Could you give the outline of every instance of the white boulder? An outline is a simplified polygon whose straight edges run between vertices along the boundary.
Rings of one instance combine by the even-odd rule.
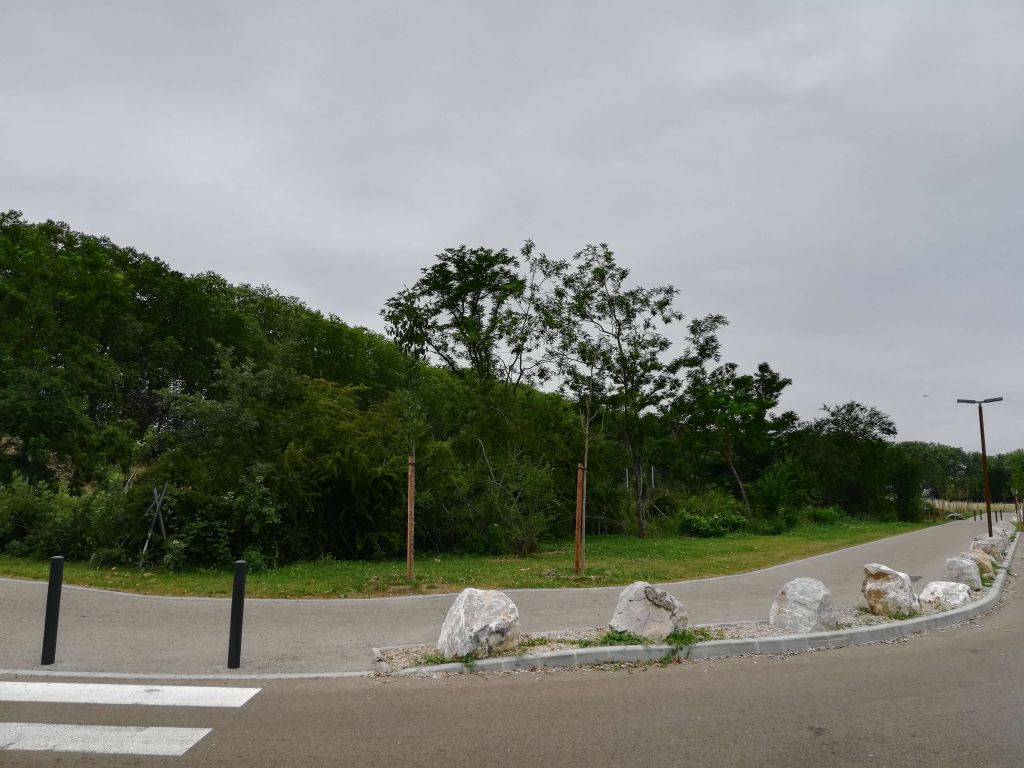
[[[957,557],[947,558],[945,574],[946,582],[934,582],[932,583],[950,583],[954,582],[964,584],[972,590],[979,591],[982,587],[981,575],[978,565],[972,557]]]
[[[470,656],[482,658],[496,652],[516,648],[519,636],[519,613],[514,603],[503,592],[468,588],[459,594],[444,620],[437,645],[438,652],[445,657],[459,657]]]
[[[865,597],[870,611],[877,615],[893,617],[907,616],[921,611],[920,603],[914,592],[908,575],[877,563],[871,563],[864,566],[865,577],[862,586],[862,592]]]
[[[976,563],[982,576],[994,574],[994,564],[992,558],[986,553],[978,549],[972,549],[961,553],[956,557],[971,559]]]
[[[835,629],[835,617],[831,591],[818,579],[801,577],[786,583],[778,592],[772,604],[770,612],[770,624],[789,633],[800,634]]]
[[[675,631],[683,629],[687,626],[688,616],[682,603],[664,590],[641,580],[628,586],[620,593],[615,611],[609,625],[612,630],[631,633],[649,640],[656,641],[663,640]]]
[[[1015,536],[1017,532],[1017,528],[1015,523],[1008,521],[998,521],[993,524],[993,532],[999,531],[1009,540]]]
[[[998,531],[995,536],[979,536],[974,539],[971,545],[971,549],[978,549],[985,552],[997,563],[1002,562],[1003,554],[1009,546],[1009,540]]]
[[[1002,563],[1003,558],[1002,555],[989,548],[983,549],[980,547],[975,546],[975,542],[972,542],[972,547],[971,551],[975,551],[980,552],[988,557],[994,568],[995,567]]]
[[[971,600],[971,591],[967,584],[950,581],[929,582],[920,595],[920,601],[923,606],[933,611],[942,611],[960,607],[968,604]]]

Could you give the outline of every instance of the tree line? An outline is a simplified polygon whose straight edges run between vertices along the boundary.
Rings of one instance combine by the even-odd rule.
[[[810,422],[778,407],[789,381],[766,362],[747,372],[724,360],[717,332],[728,322],[721,314],[684,320],[674,286],[636,286],[607,245],[587,246],[566,260],[549,258],[528,241],[519,251],[459,246],[440,253],[381,309],[387,335],[348,325],[264,286],[233,285],[211,272],[185,276],[159,260],[53,221],[32,224],[15,211],[0,214],[0,551],[12,554],[53,554],[116,564],[136,557],[147,532],[152,489],[167,483],[167,541],[157,540],[150,556],[172,567],[221,564],[241,555],[259,566],[320,557],[361,558],[393,556],[404,550],[406,456],[416,455],[417,550],[530,553],[548,539],[571,535],[575,513],[577,463],[585,464],[588,529],[593,533],[717,535],[732,530],[779,531],[843,514],[909,520],[923,515],[922,494],[978,493],[978,456],[947,446],[896,442],[893,420],[873,407],[853,402],[828,405]],[[1000,499],[1024,484],[1024,454],[1017,452],[992,459],[993,494]],[[686,329],[681,347],[665,335],[674,323]]]

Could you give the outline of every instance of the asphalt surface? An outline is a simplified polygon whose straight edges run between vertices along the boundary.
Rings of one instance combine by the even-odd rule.
[[[46,583],[0,579],[0,669],[175,675],[233,675],[226,667],[229,600],[221,599],[150,597],[72,587],[64,587],[56,664],[44,668],[39,665]],[[372,647],[434,642],[454,594],[394,598],[315,600],[246,600],[241,675],[362,672],[373,668]],[[967,548],[973,536],[985,532],[984,524],[967,519],[747,574],[665,585],[686,606],[692,624],[766,619],[775,591],[790,579],[800,576],[817,577],[831,588],[836,606],[859,605],[864,563],[879,562],[916,576],[916,588],[943,577],[945,559]],[[611,616],[620,587],[585,589],[513,590],[507,592],[519,607],[523,630],[530,632],[605,625]]]
[[[671,665],[425,678],[356,678],[266,681],[242,708],[181,708],[35,703],[0,704],[5,722],[151,726],[211,729],[181,757],[136,757],[17,751],[0,752],[0,764],[12,768],[46,766],[334,766],[338,765],[472,768],[497,762],[522,768],[560,766],[566,768],[674,766],[708,768],[771,768],[897,766],[904,768],[976,765],[1005,768],[1024,765],[1024,732],[1019,721],[1024,702],[1024,673],[1019,662],[1024,613],[1018,577],[1008,579],[1001,608],[971,623],[898,642],[786,656],[763,656]],[[1021,567],[1018,553],[1010,573]]]

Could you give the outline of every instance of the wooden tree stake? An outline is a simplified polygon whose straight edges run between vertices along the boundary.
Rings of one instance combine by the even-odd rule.
[[[582,463],[578,463],[577,491],[576,512],[575,543],[575,559],[574,568],[576,575],[580,575],[583,567],[582,558],[582,500],[584,471]]]
[[[415,482],[415,453],[410,453],[408,460],[407,485],[407,580],[412,581],[414,577],[414,506]]]

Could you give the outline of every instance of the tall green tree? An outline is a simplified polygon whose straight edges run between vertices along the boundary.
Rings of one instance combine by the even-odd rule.
[[[538,267],[544,256],[535,253],[534,243],[527,241],[518,255],[483,247],[469,248],[464,245],[448,249],[437,255],[433,264],[423,269],[419,281],[388,299],[381,313],[387,325],[387,332],[401,348],[417,358],[436,359],[454,373],[470,375],[480,382],[501,381],[514,389],[525,382],[544,378],[547,371],[543,360],[535,356],[541,348],[543,320],[539,312],[539,294],[546,274]]]
[[[746,490],[744,478],[753,479],[749,474],[760,473],[771,462],[776,448],[798,421],[797,415],[791,411],[775,413],[781,394],[792,381],[776,373],[767,362],[760,363],[755,374],[739,374],[736,363],[727,363],[708,370],[702,366],[695,366],[688,372],[686,388],[672,404],[669,412],[677,433],[683,435],[683,439],[709,446],[724,460],[739,492],[749,519],[754,517],[754,512]]]
[[[128,321],[132,303],[132,285],[109,241],[75,233],[64,223],[27,224],[16,211],[0,214],[0,386],[0,429],[15,467],[40,478],[56,474],[76,483],[89,479],[90,474],[105,462],[125,462],[130,454],[131,425],[124,416],[124,391],[119,386],[119,360],[138,341],[137,324]]]
[[[896,434],[896,426],[890,417],[876,408],[851,401],[846,403],[822,407],[825,414],[796,432],[789,441],[790,448],[818,480],[823,502],[837,505],[851,513],[864,516],[884,514],[893,507],[888,498],[892,490],[887,487],[887,462],[890,455],[891,440]]]
[[[672,399],[682,384],[678,374],[685,365],[696,365],[706,352],[705,345],[725,318],[713,315],[690,325],[696,332],[696,342],[683,354],[671,355],[671,342],[662,329],[684,317],[673,305],[679,290],[669,284],[651,288],[640,286],[628,287],[629,270],[619,265],[607,244],[590,245],[574,255],[557,292],[563,318],[560,322],[564,334],[575,332],[579,342],[562,343],[562,359],[567,361],[569,385],[584,404],[585,419],[598,396],[617,417],[629,467],[634,476],[634,500],[638,536],[646,536],[646,498],[643,482],[647,457],[645,415],[659,411]]]

